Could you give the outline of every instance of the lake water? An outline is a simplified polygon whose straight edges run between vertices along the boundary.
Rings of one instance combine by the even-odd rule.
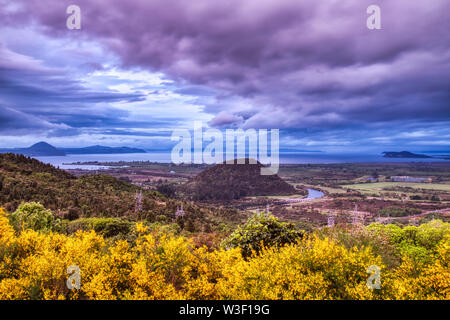
[[[107,166],[91,165],[81,165],[76,162],[94,162],[92,161],[104,162],[137,161],[149,161],[167,163],[171,162],[170,153],[137,153],[133,154],[96,154],[74,155],[59,156],[39,157],[34,157],[37,159],[45,163],[51,164],[62,169],[77,169],[96,170],[107,169]]]
[[[307,189],[308,193],[308,195],[306,199],[312,200],[314,199],[318,199],[324,196],[324,193],[318,190],[312,189]]]
[[[353,154],[340,154],[320,153],[316,152],[314,153],[280,153],[280,163],[285,164],[316,164],[339,163],[382,163],[413,162],[450,162],[447,160],[427,158],[398,158],[385,158],[381,155]],[[125,154],[100,154],[78,155],[55,156],[47,157],[35,157],[40,161],[51,164],[62,169],[73,169],[80,168],[92,170],[106,169],[106,167],[95,165],[87,165],[72,164],[78,162],[87,162],[91,161],[108,162],[131,161],[149,161],[167,163],[171,163],[171,156],[170,152],[151,152],[147,153]]]

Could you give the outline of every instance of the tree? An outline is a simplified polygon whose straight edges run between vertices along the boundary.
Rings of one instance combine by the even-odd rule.
[[[70,220],[70,221],[78,219],[80,215],[80,209],[76,208],[69,208],[67,213],[65,215],[64,213],[64,218]]]
[[[302,232],[295,229],[294,224],[281,222],[269,213],[262,212],[254,215],[243,225],[238,227],[223,243],[224,248],[230,248],[241,247],[243,256],[247,257],[251,256],[253,250],[258,254],[264,246],[273,246],[278,247],[295,242],[302,237]]]
[[[157,186],[157,191],[162,194],[166,196],[167,197],[174,197],[176,193],[176,190],[174,186],[170,184],[162,184]]]
[[[22,203],[17,209],[17,210],[10,215],[11,224],[13,225],[16,230],[28,229],[32,229],[36,231],[40,231],[44,232],[55,231],[59,230],[60,226],[60,220],[53,215],[51,211],[44,208],[40,203],[34,202],[27,203]]]

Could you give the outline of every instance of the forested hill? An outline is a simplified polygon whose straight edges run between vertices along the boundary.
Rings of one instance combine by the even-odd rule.
[[[78,178],[65,171],[26,156],[10,154],[0,154],[0,206],[5,207],[7,211],[14,211],[21,202],[35,201],[39,202],[49,209],[62,214],[70,212],[79,217],[100,216],[129,216],[134,214],[135,204],[135,194],[138,187],[106,175],[91,175]],[[176,205],[155,191],[144,191],[142,210],[142,215],[151,215],[163,214],[171,210],[176,210]],[[160,204],[164,201],[164,206]]]
[[[183,191],[194,199],[201,200],[215,199],[220,200],[227,200],[236,199],[247,196],[266,195],[291,194],[296,192],[295,188],[283,180],[277,175],[261,175],[262,164],[258,162],[255,164],[250,164],[248,159],[245,159],[245,164],[219,164],[209,168],[201,172],[194,178],[183,186]]]

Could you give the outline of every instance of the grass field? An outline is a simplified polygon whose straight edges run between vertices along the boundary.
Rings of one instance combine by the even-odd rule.
[[[381,191],[385,188],[396,187],[407,187],[417,189],[425,189],[430,190],[445,191],[450,192],[450,184],[425,183],[418,183],[396,182],[378,182],[376,183],[363,183],[359,184],[343,185],[342,188],[355,189],[353,190],[372,192]]]

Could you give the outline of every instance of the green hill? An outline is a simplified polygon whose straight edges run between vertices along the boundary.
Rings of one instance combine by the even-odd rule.
[[[9,211],[15,210],[21,202],[36,201],[55,212],[65,213],[71,211],[82,217],[99,216],[107,216],[112,217],[133,215],[135,206],[135,194],[138,187],[106,175],[89,175],[78,178],[63,170],[58,169],[49,164],[45,164],[37,160],[23,155],[11,154],[0,154],[0,206],[4,206]],[[164,197],[153,191],[144,191],[142,215],[153,214],[162,214],[164,210],[156,201],[161,201]]]

